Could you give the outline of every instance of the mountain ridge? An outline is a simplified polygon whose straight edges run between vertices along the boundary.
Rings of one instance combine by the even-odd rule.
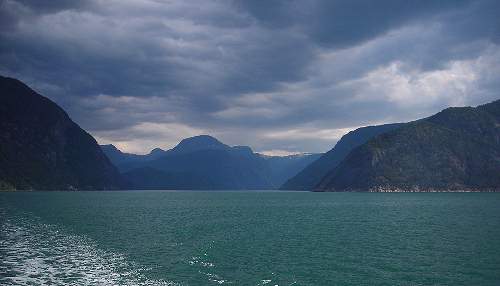
[[[276,189],[290,176],[294,175],[307,164],[316,159],[320,155],[314,154],[310,155],[286,157],[266,156],[256,153],[248,146],[230,146],[223,143],[214,137],[207,135],[200,135],[184,139],[170,150],[163,151],[157,158],[150,159],[148,155],[137,155],[120,152],[122,157],[116,157],[116,152],[111,152],[110,146],[101,146],[105,152],[131,183],[134,188],[173,189]],[[205,185],[194,181],[206,182]],[[177,179],[173,174],[179,175]]]
[[[500,191],[500,99],[490,103],[476,107],[456,107],[448,108],[432,116],[408,123],[398,129],[377,136],[352,151],[342,162],[326,175],[316,187],[315,191]]]
[[[361,127],[351,131],[344,135],[342,137],[333,148],[324,154],[318,159],[307,166],[295,176],[287,180],[280,188],[283,190],[312,190],[326,174],[344,159],[352,149],[364,143],[371,138],[382,133],[395,129],[403,125],[400,123],[389,124]]]
[[[120,175],[101,150],[93,137],[74,123],[64,110],[51,100],[39,94],[17,79],[0,76],[0,187],[6,189],[14,189],[27,190],[31,189],[46,190],[74,190],[117,189],[125,186]]]

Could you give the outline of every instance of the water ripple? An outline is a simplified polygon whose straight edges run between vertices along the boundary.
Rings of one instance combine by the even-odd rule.
[[[55,226],[42,223],[35,218],[17,217],[13,219],[3,219],[0,228],[0,276],[0,285],[112,285],[167,286],[182,285],[171,281],[153,280],[146,278],[143,273],[146,269],[130,261],[123,255],[99,249],[91,239],[82,236],[66,234]]]

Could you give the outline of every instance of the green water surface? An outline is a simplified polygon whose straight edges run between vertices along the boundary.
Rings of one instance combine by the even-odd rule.
[[[268,192],[223,192],[122,191],[118,192],[0,192],[0,285],[9,285],[468,285],[500,285],[500,193],[348,193]]]

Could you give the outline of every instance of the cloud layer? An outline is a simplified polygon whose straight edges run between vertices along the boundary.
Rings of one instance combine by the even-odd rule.
[[[500,71],[500,3],[494,0],[460,1],[205,1],[107,0],[68,1],[0,0],[0,73],[23,80],[64,107],[76,121],[103,143],[114,143],[125,150],[144,153],[155,147],[169,148],[184,137],[205,133],[211,134],[232,145],[248,144],[256,150],[269,153],[327,151],[348,130],[364,125],[410,120],[429,115],[449,105],[476,105],[500,98],[500,84],[497,79]]]

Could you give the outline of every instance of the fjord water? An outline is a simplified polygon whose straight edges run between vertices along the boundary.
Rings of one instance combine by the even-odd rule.
[[[500,193],[319,193],[297,192],[151,192],[22,192],[0,193],[0,285],[277,285],[498,285],[500,278]]]

